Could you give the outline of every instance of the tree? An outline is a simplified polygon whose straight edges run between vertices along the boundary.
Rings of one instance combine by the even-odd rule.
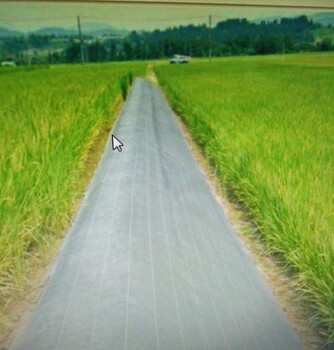
[[[291,35],[285,35],[283,39],[283,46],[284,44],[283,48],[285,53],[293,52],[294,50],[294,45],[293,41],[291,37]]]
[[[255,43],[255,52],[258,54],[266,55],[267,54],[273,54],[279,51],[279,47],[280,47],[279,43],[279,39],[276,37],[268,37],[260,36],[256,42]]]
[[[78,43],[73,43],[65,49],[65,61],[68,63],[76,63],[81,62],[81,53],[80,44]]]
[[[108,60],[112,61],[116,61],[117,59],[117,47],[115,42],[114,41],[110,43],[109,50]]]
[[[62,56],[60,52],[49,52],[47,58],[47,62],[50,64],[58,64],[62,62]]]
[[[88,55],[88,61],[91,62],[102,62],[106,60],[108,55],[107,51],[103,45],[100,42],[96,41],[89,45],[87,49]]]
[[[123,47],[123,52],[125,61],[126,60],[133,60],[135,58],[134,55],[134,50],[132,45],[130,41],[125,41]]]
[[[317,49],[320,51],[330,51],[332,48],[332,42],[330,38],[325,38],[318,43],[317,44]]]

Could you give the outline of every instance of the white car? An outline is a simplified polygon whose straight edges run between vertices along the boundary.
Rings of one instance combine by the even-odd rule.
[[[173,56],[169,61],[170,64],[175,64],[179,63],[184,64],[189,62],[191,58],[190,56],[178,55],[173,55]]]

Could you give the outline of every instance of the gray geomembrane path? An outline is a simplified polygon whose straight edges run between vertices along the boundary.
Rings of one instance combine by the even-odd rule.
[[[122,152],[113,151],[109,144],[87,193],[82,207],[68,235],[47,287],[30,319],[13,345],[13,349],[37,350],[42,349],[176,349],[286,350],[303,349],[302,345],[266,284],[230,226],[221,207],[214,198],[204,176],[186,144],[175,118],[162,93],[147,81],[139,78],[135,84],[121,115],[114,133],[124,145]]]

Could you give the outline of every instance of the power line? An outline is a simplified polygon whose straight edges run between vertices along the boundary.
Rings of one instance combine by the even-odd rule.
[[[0,21],[4,21],[8,22],[13,21],[17,22],[24,21],[26,22],[31,21],[41,21],[58,20],[65,20],[63,19],[73,20],[73,16],[69,17],[50,17],[30,18],[20,18],[16,19],[12,18],[0,18]],[[1,3],[2,0],[0,0]]]
[[[236,3],[214,2],[188,1],[176,1],[174,0],[170,1],[164,0],[160,1],[154,0],[99,0],[58,0],[56,4],[65,3],[89,3],[104,4],[127,5],[145,5],[180,6],[194,6],[217,7],[243,7],[260,8],[283,9],[292,9],[315,10],[334,11],[334,6],[329,6],[327,5],[323,6],[315,5],[277,4]],[[37,0],[33,1],[29,0],[15,0],[15,2],[43,2],[47,3],[51,2],[55,3],[55,0]],[[8,0],[0,0],[1,3]]]
[[[112,19],[113,22],[122,22],[127,21],[125,22],[132,21],[155,21],[153,22],[162,21],[175,21],[196,20],[206,20],[208,16],[203,15],[201,16],[197,16],[185,17],[179,18],[181,17],[165,18],[154,18],[150,17],[144,18],[134,18],[118,19]],[[99,16],[81,16],[81,18],[92,20],[110,20],[110,17],[104,16],[103,17]]]
[[[125,22],[138,21],[155,21],[153,22],[160,21],[175,21],[198,20],[206,20],[208,16],[202,15],[204,16],[197,16],[178,18],[180,17],[170,18],[136,18],[116,19],[112,19],[113,22],[122,22],[127,21]],[[20,18],[14,19],[4,18],[0,18],[0,21],[13,21],[17,22],[38,21],[63,20],[73,20],[73,16],[69,17],[61,17],[57,18],[53,17],[33,18]],[[88,20],[111,20],[110,16],[80,16],[80,18]]]

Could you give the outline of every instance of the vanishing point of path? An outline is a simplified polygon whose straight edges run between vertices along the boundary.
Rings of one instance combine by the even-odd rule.
[[[304,348],[274,297],[228,222],[221,207],[214,198],[204,176],[185,142],[174,115],[160,91],[145,80],[138,79],[113,132],[124,145],[122,152],[112,151],[110,142],[85,198],[81,211],[67,237],[46,289],[26,326],[13,344],[13,349],[33,350],[67,349],[71,350],[94,349],[165,349],[170,350],[187,349],[270,350],[296,350]]]

